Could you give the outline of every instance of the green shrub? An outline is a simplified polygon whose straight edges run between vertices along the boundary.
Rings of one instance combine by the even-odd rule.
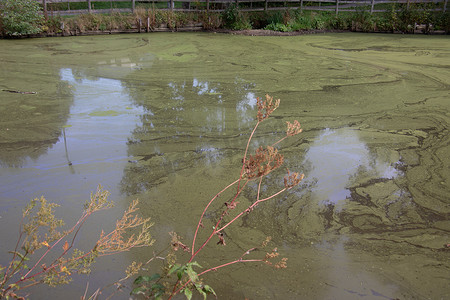
[[[43,17],[40,13],[41,9],[39,3],[33,0],[2,0],[0,3],[0,31],[3,36],[20,36],[40,33],[42,30],[41,26],[42,26]]]
[[[313,20],[312,23],[313,29],[317,29],[322,30],[326,28],[326,22],[324,17],[320,15],[316,15]]]
[[[448,35],[450,32],[450,12],[447,11],[447,12],[440,13],[435,15],[435,17],[433,23],[435,25],[434,29],[437,30],[444,30]]]
[[[243,14],[240,12],[239,5],[234,3],[231,3],[225,10],[222,15],[222,19],[224,27],[229,29],[236,30],[241,30],[252,29],[252,26],[248,16],[248,14]]]
[[[360,10],[354,14],[351,20],[352,20],[352,30],[356,31],[371,32],[375,30],[376,28],[376,23],[374,15],[369,12],[370,11],[364,10]]]
[[[313,28],[312,20],[311,16],[302,14],[302,15],[297,16],[295,20],[295,24],[293,26],[293,30],[309,30]]]
[[[241,13],[240,15],[239,7],[237,4],[233,3],[229,4],[223,13],[222,18],[224,25],[225,28],[229,28],[232,29],[236,23],[237,23],[240,18]]]
[[[267,24],[278,24],[276,23],[284,24],[283,12],[279,11],[272,11],[267,13],[266,14],[266,18]]]
[[[268,30],[270,30],[283,32],[287,32],[292,31],[292,28],[289,28],[291,27],[284,24],[280,23],[272,23],[268,25],[263,29]]]

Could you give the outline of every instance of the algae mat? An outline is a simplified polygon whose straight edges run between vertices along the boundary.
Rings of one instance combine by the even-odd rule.
[[[100,286],[119,278],[124,267],[132,260],[146,260],[169,241],[168,232],[175,230],[188,245],[192,239],[199,214],[212,196],[238,177],[243,151],[254,122],[257,98],[267,93],[281,99],[281,105],[271,120],[259,128],[251,149],[273,142],[283,134],[286,121],[300,120],[304,131],[301,135],[280,145],[288,169],[305,173],[305,179],[300,186],[257,208],[225,231],[226,248],[214,243],[202,252],[197,261],[205,268],[217,266],[239,257],[247,249],[257,246],[269,235],[281,255],[288,258],[288,269],[276,270],[262,264],[239,264],[209,274],[203,279],[214,288],[221,299],[449,299],[450,157],[449,153],[450,83],[450,40],[444,36],[416,36],[369,34],[326,34],[290,37],[254,37],[197,33],[149,34],[22,40],[1,40],[0,101],[0,228],[16,227],[21,208],[30,198],[42,195],[64,206],[58,213],[70,221],[91,191],[100,183],[110,190],[118,208],[100,216],[87,225],[81,245],[87,247],[103,228],[110,226],[131,199],[140,198],[143,213],[155,221],[152,231],[158,243],[152,248],[99,262],[98,270],[89,276],[90,286]],[[77,278],[69,288],[31,291],[39,297],[51,295],[77,299],[84,293],[86,278]],[[267,196],[283,185],[283,170],[264,181],[262,189]],[[251,184],[238,201],[244,207],[254,201],[257,186]],[[206,225],[211,225],[227,198],[225,194],[207,215]],[[2,231],[2,240],[13,241],[15,233]],[[13,242],[0,244],[0,249],[4,254],[14,246]],[[158,271],[157,265],[150,265],[149,273]],[[128,297],[126,290],[116,298]]]

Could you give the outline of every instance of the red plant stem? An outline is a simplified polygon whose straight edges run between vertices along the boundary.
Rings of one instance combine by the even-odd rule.
[[[260,195],[260,189],[263,177],[261,175],[260,180],[258,186],[257,197],[257,201],[259,201]]]
[[[210,235],[205,241],[193,255],[192,253],[190,260],[187,262],[191,262],[194,258],[206,245],[217,232],[218,232],[215,228],[216,228],[219,226],[224,217],[227,213],[229,209],[228,208],[223,211],[221,216],[214,227],[214,228],[214,229]],[[240,190],[237,192],[233,199],[231,203],[237,198],[249,181],[247,180]]]
[[[17,285],[21,282],[23,282],[31,279],[42,274],[47,272],[52,269],[56,268],[59,264],[55,264],[35,274],[28,277],[24,276],[13,284]],[[76,258],[69,260],[72,261],[78,260],[87,256],[90,255],[91,251],[89,252]],[[9,291],[7,290],[11,289],[11,284],[9,287],[4,290],[4,292]],[[24,287],[20,288],[23,289],[24,289]],[[33,269],[35,267],[34,265]],[[28,271],[27,275],[29,273]],[[31,285],[26,286],[27,287]]]
[[[242,162],[242,166],[240,174],[239,179],[226,187],[214,197],[213,197],[205,208],[202,214],[198,223],[196,231],[194,235],[191,251],[191,257],[189,261],[190,263],[198,253],[200,251],[201,251],[214,235],[218,232],[214,229],[211,234],[207,239],[197,251],[195,251],[195,244],[199,228],[201,225],[204,215],[209,207],[212,203],[220,194],[233,185],[237,182],[238,184],[237,191],[235,195],[230,204],[233,204],[245,186],[248,182],[248,179],[242,188],[241,187],[242,176],[244,171],[246,158],[248,151],[250,143],[257,128],[261,121],[258,120],[251,133],[248,139],[247,143]],[[224,216],[228,212],[227,208],[222,214],[214,228],[218,227]]]
[[[283,189],[276,193],[266,198],[262,199],[256,201],[245,210],[240,213],[234,218],[222,227],[214,232],[216,233],[220,232],[230,225],[237,219],[243,215],[244,213],[249,212],[257,205],[262,202],[269,200],[274,197],[275,197],[285,191],[288,188],[283,188]]]
[[[90,213],[83,217],[83,215],[79,220],[83,219],[81,223],[78,225],[79,222],[73,227],[72,228],[66,235],[62,237],[56,242],[52,245],[52,248],[63,239],[63,238],[68,236],[68,234],[72,233],[74,229],[78,226],[78,227],[72,239],[71,243],[69,247],[63,251],[63,253],[50,264],[50,266],[54,265],[57,261],[67,253],[73,246],[75,240],[81,228],[86,220],[93,212],[90,212]],[[40,260],[43,258],[42,256]]]
[[[285,139],[289,137],[287,134],[286,136],[285,136],[276,142],[271,145],[273,147],[284,140]]]
[[[239,179],[237,190],[238,192],[240,189],[240,184],[241,180],[244,170],[245,166],[246,158],[248,151],[249,145],[255,132],[257,128],[260,123],[260,121],[258,121],[255,126],[248,140],[246,148],[244,154],[242,162],[242,166]],[[234,201],[234,198],[233,200],[231,203],[235,202]]]
[[[230,184],[221,191],[214,196],[207,205],[204,210],[199,220],[194,236],[192,244],[192,256],[194,256],[194,251],[196,239],[198,232],[199,229],[202,223],[203,218],[207,210],[214,200],[222,193],[230,187],[240,181],[240,179],[237,179],[237,180]]]

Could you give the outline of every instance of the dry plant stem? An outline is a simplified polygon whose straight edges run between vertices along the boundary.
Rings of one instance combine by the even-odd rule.
[[[207,244],[216,233],[220,231],[216,230],[216,228],[218,228],[224,217],[228,212],[229,209],[228,208],[223,211],[221,216],[214,227],[215,228],[210,235],[205,241],[194,254],[193,254],[188,262],[192,262],[192,261],[194,258]],[[247,180],[240,190],[237,192],[232,201],[232,202],[235,201],[235,200],[242,191],[249,181]]]
[[[244,172],[245,167],[245,163],[249,147],[251,141],[255,132],[261,121],[258,120],[251,133],[248,139],[242,162],[242,166],[240,174],[239,179],[227,186],[214,197],[211,200],[205,208],[201,216],[197,226],[192,245],[191,257],[189,261],[190,263],[198,253],[200,251],[201,251],[210,240],[218,231],[214,229],[212,233],[197,251],[195,251],[195,243],[199,228],[201,226],[204,215],[209,207],[216,198],[222,193],[237,182],[238,184],[237,191],[230,204],[234,204],[235,201],[242,191],[245,186],[248,182],[248,179],[242,187],[241,186],[242,176]],[[222,214],[222,215],[219,219],[214,228],[217,228],[220,224],[223,218],[228,212],[228,207]]]
[[[31,269],[23,276],[23,280],[17,281],[19,282],[27,279],[27,276],[34,271],[34,270],[39,264],[46,256],[57,244],[71,233],[77,228],[76,232],[72,240],[70,247],[61,254],[58,259],[57,259],[53,262],[52,263],[49,268],[53,267],[54,263],[66,253],[73,245],[75,239],[81,227],[89,216],[93,213],[91,212],[87,213],[84,213],[73,227],[68,231],[59,239],[50,246],[47,250],[39,259]],[[43,272],[40,272],[35,275],[42,273]],[[33,275],[29,278],[34,277]]]
[[[230,225],[245,213],[249,213],[252,209],[260,203],[271,199],[277,196],[283,192],[287,190],[287,188],[283,188],[283,189],[272,195],[266,198],[262,199],[260,199],[256,201],[246,209],[240,213],[230,221],[222,227],[219,229],[215,231],[215,233],[223,231],[224,229]]]
[[[244,154],[242,164],[241,173],[240,171],[240,176],[238,184],[237,190],[239,193],[240,188],[240,184],[242,176],[244,171],[245,165],[245,163],[247,156],[249,145],[257,128],[261,121],[257,121],[257,122],[248,140]],[[234,198],[232,202],[233,204],[234,200]]]
[[[202,223],[203,218],[207,210],[214,200],[221,194],[229,188],[240,181],[240,179],[237,180],[230,184],[221,191],[214,196],[207,205],[202,213],[202,214],[199,220],[196,231],[195,232],[192,244],[192,251],[191,253],[193,257],[194,255],[196,238],[198,233],[198,231]]]
[[[273,147],[278,144],[290,136],[287,135],[285,136],[270,146]]]
[[[80,218],[76,224],[59,239],[55,242],[54,242],[52,246],[48,247],[47,251],[42,255],[32,268],[30,268],[28,272],[17,281],[13,284],[18,284],[25,281],[29,280],[57,267],[60,264],[55,264],[56,260],[47,268],[35,274],[30,276],[30,273],[32,273],[38,265],[53,248],[63,239],[77,228],[77,226],[82,226],[86,219],[88,217],[93,213],[91,212],[89,213],[84,213]],[[40,282],[35,282],[37,283],[32,283],[26,286],[22,287],[22,289],[32,286]],[[91,253],[89,252],[81,257],[75,259],[79,259],[86,256]],[[65,250],[61,256],[58,259],[64,255],[68,250]],[[7,291],[11,288],[11,285],[4,290]],[[79,232],[79,228],[77,229],[76,234]]]

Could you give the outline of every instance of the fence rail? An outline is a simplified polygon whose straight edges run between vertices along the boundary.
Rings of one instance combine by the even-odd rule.
[[[430,10],[437,11],[447,11],[448,0],[306,0],[205,0],[184,0],[180,1],[170,0],[106,0],[102,1],[84,0],[34,0],[40,2],[43,6],[44,14],[52,13],[62,15],[71,15],[91,13],[103,13],[118,12],[129,13],[133,12],[140,3],[167,3],[167,7],[159,9],[167,10],[197,12],[201,11],[218,12],[222,12],[230,3],[246,3],[245,7],[241,7],[241,11],[261,11],[276,10],[295,9],[306,10],[329,11],[335,12],[336,16],[340,12],[354,12],[363,8],[373,13],[384,12],[388,9],[379,9],[375,6],[397,4],[406,5],[407,9],[412,5],[419,4],[425,4],[434,6]],[[71,3],[87,3],[87,9],[82,9],[74,10],[69,8]],[[99,2],[110,3],[110,9],[95,9],[95,2]],[[116,8],[114,2],[130,3],[129,8]],[[67,4],[68,9],[60,10],[55,10],[54,5]],[[175,8],[175,2],[182,3],[182,8]],[[283,6],[276,6],[282,2]]]

